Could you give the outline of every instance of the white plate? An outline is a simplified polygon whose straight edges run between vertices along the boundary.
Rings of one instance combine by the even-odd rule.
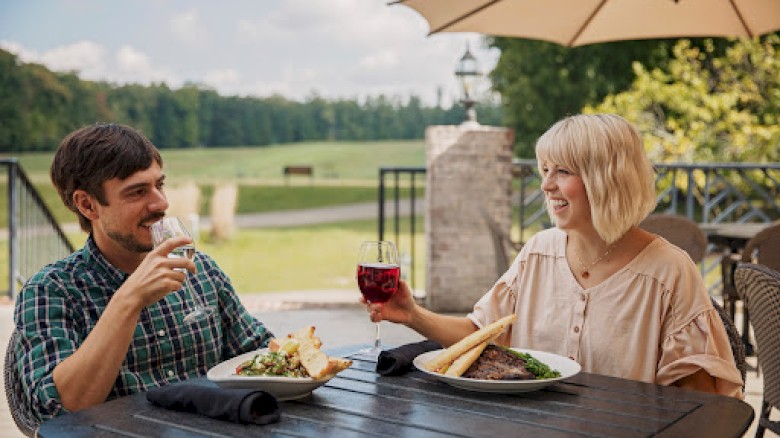
[[[550,379],[534,380],[487,380],[448,376],[426,370],[423,365],[443,350],[438,350],[425,353],[416,357],[413,362],[414,366],[421,371],[435,378],[452,386],[473,391],[497,393],[517,393],[537,390],[554,383],[578,374],[581,370],[581,366],[576,362],[568,358],[551,353],[541,351],[513,348],[512,350],[530,354],[535,358],[561,373],[560,377]]]
[[[229,388],[257,389],[265,391],[273,395],[280,401],[297,399],[307,396],[315,389],[329,381],[335,375],[331,374],[316,380],[309,377],[280,377],[246,376],[236,375],[236,368],[242,363],[253,358],[257,354],[267,353],[268,348],[258,350],[243,354],[223,362],[211,368],[207,373],[207,378],[222,387]]]

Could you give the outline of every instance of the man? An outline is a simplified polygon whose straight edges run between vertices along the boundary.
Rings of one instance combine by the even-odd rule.
[[[212,259],[198,252],[193,260],[166,257],[172,249],[191,242],[185,236],[171,239],[154,249],[149,226],[164,216],[168,204],[164,191],[163,162],[156,147],[139,132],[127,126],[115,124],[99,124],[80,129],[65,137],[57,150],[51,168],[51,179],[66,206],[77,214],[81,228],[90,235],[83,248],[63,259],[45,267],[27,282],[16,300],[15,321],[22,338],[16,350],[19,372],[35,413],[41,420],[86,408],[116,397],[203,375],[213,365],[242,353],[266,346],[272,334],[242,306],[229,280]],[[188,271],[190,289],[219,310],[208,318],[188,324],[182,319],[191,307],[183,270]]]

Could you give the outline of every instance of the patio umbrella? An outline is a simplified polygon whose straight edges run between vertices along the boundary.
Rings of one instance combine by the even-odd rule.
[[[392,3],[406,5],[419,13],[429,22],[430,34],[441,32],[475,32],[491,35],[546,40],[570,47],[609,41],[685,37],[754,37],[780,29],[780,0],[399,0]]]

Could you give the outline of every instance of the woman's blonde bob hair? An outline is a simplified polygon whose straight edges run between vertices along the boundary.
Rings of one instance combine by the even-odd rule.
[[[607,244],[614,243],[632,227],[639,224],[656,206],[654,169],[645,152],[642,140],[635,127],[622,117],[610,114],[573,115],[558,121],[539,138],[536,144],[536,154],[540,173],[544,165],[560,165],[581,177],[584,183],[589,201],[594,228]]]

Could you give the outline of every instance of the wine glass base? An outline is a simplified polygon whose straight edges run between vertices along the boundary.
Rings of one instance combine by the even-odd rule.
[[[206,307],[198,306],[195,309],[186,315],[183,320],[184,322],[189,324],[197,322],[204,319],[208,319],[215,311],[213,306]]]
[[[383,348],[374,346],[369,348],[362,349],[356,352],[357,355],[364,356],[373,359],[377,359]]]

